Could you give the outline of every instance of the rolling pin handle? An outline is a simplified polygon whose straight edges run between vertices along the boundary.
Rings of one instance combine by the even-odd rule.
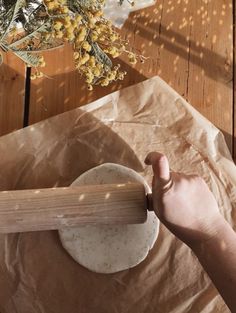
[[[148,193],[146,199],[147,197],[147,207],[148,211],[154,211],[153,204],[152,193]]]

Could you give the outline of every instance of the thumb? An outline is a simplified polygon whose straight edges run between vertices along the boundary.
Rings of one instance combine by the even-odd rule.
[[[154,176],[155,183],[156,187],[161,189],[165,187],[165,185],[169,182],[170,178],[170,169],[168,160],[166,156],[158,152],[150,152],[147,156],[145,160],[145,163],[148,165],[152,165]]]

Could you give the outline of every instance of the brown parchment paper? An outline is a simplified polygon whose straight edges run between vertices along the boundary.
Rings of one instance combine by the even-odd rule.
[[[164,152],[168,157],[173,170],[188,173],[197,173],[205,179],[217,199],[221,212],[230,224],[235,228],[236,210],[236,171],[222,134],[157,76],[149,80],[110,95],[84,107],[57,116],[6,136],[0,139],[0,190],[63,186],[68,186],[82,173],[92,167],[105,162],[112,162],[125,165],[139,172],[150,182],[151,178],[150,169],[144,166],[143,161],[147,153],[152,150]],[[0,235],[0,313],[155,313],[180,313],[184,312],[219,313],[229,312],[221,298],[189,248],[178,240],[162,225],[157,242],[145,261],[133,269],[110,275],[93,274],[75,262],[63,249],[56,231]]]

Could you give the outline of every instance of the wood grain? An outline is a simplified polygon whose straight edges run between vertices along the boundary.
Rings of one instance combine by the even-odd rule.
[[[227,1],[219,0],[217,1],[209,1],[203,4],[203,8],[197,16],[195,22],[197,25],[201,25],[200,30],[193,27],[189,30],[192,39],[189,43],[190,54],[189,57],[189,72],[187,84],[186,97],[190,103],[194,103],[198,110],[218,127],[222,131],[225,136],[226,141],[232,153],[233,147],[233,56],[233,34],[232,1]],[[193,2],[193,9],[194,11],[198,10],[195,2]]]
[[[24,102],[25,86],[25,69],[24,64],[11,53],[6,53],[8,54],[4,54],[4,63],[0,67],[0,135],[3,135],[15,130],[23,127]]]
[[[138,64],[134,67],[130,66],[125,58],[120,59],[121,64],[128,72],[126,79],[122,82],[106,88],[97,88],[92,92],[86,91],[86,86],[79,78],[74,69],[71,59],[72,53],[69,46],[52,54],[46,54],[48,65],[46,71],[52,79],[43,78],[39,81],[32,82],[32,86],[30,110],[30,124],[84,104],[111,92],[139,82],[151,77],[158,75],[171,85],[176,91],[186,99],[198,110],[224,132],[227,143],[232,152],[233,136],[233,94],[232,90],[233,68],[232,56],[233,46],[233,5],[231,0],[199,0],[195,1],[183,0],[163,0],[157,2],[155,6],[132,13],[121,31],[123,36],[129,39],[132,47],[149,58],[144,65]]]
[[[32,190],[10,191],[4,191],[0,192],[0,232],[6,233],[45,230],[59,229],[63,227],[71,227],[79,225],[96,224],[131,224],[144,223],[147,218],[147,203],[144,185],[139,184],[104,184],[106,185],[83,186],[60,188],[52,188]]]

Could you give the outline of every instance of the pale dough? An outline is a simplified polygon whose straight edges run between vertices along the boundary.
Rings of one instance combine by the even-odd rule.
[[[148,216],[147,220],[144,224],[126,225],[107,225],[81,226],[76,228],[64,229],[59,231],[60,238],[63,246],[68,252],[78,263],[92,271],[100,273],[113,273],[127,269],[135,266],[145,259],[149,251],[153,246],[157,238],[159,229],[159,221],[153,212],[148,212]],[[112,183],[139,182],[143,183],[147,192],[150,192],[150,188],[142,176],[137,173],[133,170],[120,165],[105,163],[86,172],[73,182],[72,185],[86,185]]]

